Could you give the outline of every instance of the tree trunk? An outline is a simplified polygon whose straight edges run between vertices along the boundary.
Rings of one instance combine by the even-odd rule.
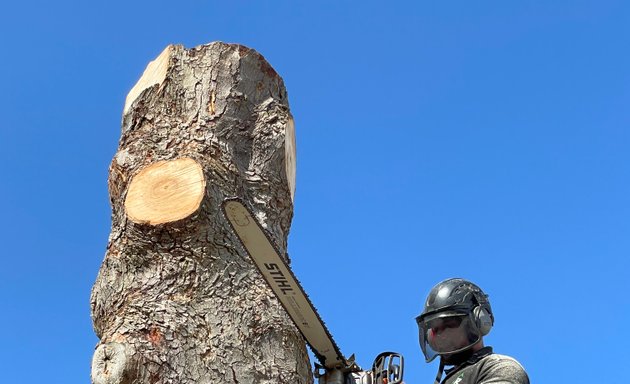
[[[214,43],[188,50],[180,46],[169,46],[151,63],[129,94],[124,108],[121,137],[118,150],[110,166],[109,189],[112,207],[112,228],[105,257],[92,291],[91,306],[94,328],[100,340],[92,361],[92,382],[96,384],[153,383],[312,383],[310,365],[302,337],[239,244],[220,210],[224,198],[239,196],[249,205],[284,254],[292,216],[295,175],[294,129],[283,81],[259,53],[239,45]]]

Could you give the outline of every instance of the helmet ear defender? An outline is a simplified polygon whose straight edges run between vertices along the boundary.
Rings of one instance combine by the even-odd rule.
[[[482,293],[479,295],[475,293],[474,296],[477,302],[477,306],[473,310],[473,314],[476,325],[482,336],[487,335],[490,331],[493,325],[493,317],[489,311],[484,307],[489,304],[486,296]]]
[[[486,309],[480,306],[476,306],[473,311],[474,319],[477,327],[480,332],[481,336],[487,335],[490,331],[493,325],[493,321],[491,316]]]

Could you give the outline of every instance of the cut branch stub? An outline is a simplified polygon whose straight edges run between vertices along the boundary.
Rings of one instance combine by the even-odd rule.
[[[125,201],[125,209],[128,217],[135,223],[144,223],[155,225],[180,220],[189,216],[198,209],[203,198],[205,190],[205,180],[202,168],[197,162],[189,158],[182,158],[174,160],[157,162],[141,170],[131,181]]]
[[[116,343],[108,343],[99,345],[93,356],[91,375],[94,384],[121,384],[125,379],[126,370],[128,363],[124,345]]]
[[[157,84],[162,84],[166,77],[168,69],[170,56],[173,50],[173,46],[168,46],[156,59],[149,63],[142,76],[128,94],[126,98],[123,114],[127,113],[131,105],[140,95],[144,90]]]
[[[285,168],[288,185],[292,201],[294,198],[295,190],[296,168],[296,157],[295,155],[296,151],[295,130],[294,121],[291,117],[287,123],[286,127],[285,140]]]

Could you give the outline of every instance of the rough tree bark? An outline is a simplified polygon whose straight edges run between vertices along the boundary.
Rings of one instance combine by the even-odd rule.
[[[286,253],[286,242],[292,216],[295,169],[293,125],[283,81],[259,53],[243,46],[220,43],[213,43],[187,50],[181,46],[169,46],[151,63],[129,94],[124,108],[121,137],[118,150],[110,166],[109,187],[112,209],[112,228],[105,257],[92,291],[91,302],[93,325],[99,340],[92,362],[92,382],[96,384],[161,383],[312,383],[310,364],[303,339],[242,249],[219,209],[224,198],[238,196],[248,203],[282,251]]]

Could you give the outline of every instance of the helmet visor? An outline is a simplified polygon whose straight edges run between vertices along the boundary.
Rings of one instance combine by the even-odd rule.
[[[481,338],[481,334],[472,318],[472,314],[452,312],[450,313],[440,313],[425,317],[419,316],[417,319],[419,330],[419,339],[420,345],[427,362],[431,361],[438,355],[453,354],[467,349],[478,342]]]

